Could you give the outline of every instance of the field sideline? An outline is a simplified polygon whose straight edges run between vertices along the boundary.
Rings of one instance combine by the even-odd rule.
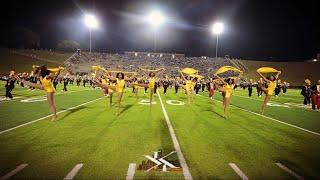
[[[257,179],[290,179],[294,178],[320,179],[320,169],[317,164],[320,159],[319,151],[320,147],[320,131],[319,112],[307,110],[300,106],[303,99],[299,91],[289,89],[288,94],[282,94],[277,98],[273,97],[264,117],[258,114],[263,98],[256,97],[255,91],[252,98],[247,97],[247,91],[237,89],[232,99],[232,105],[229,110],[230,117],[226,120],[222,116],[221,96],[216,91],[214,100],[207,99],[207,91],[195,97],[194,105],[171,105],[166,101],[175,100],[186,102],[186,97],[181,90],[177,96],[171,89],[165,96],[159,88],[159,96],[155,94],[154,99],[156,104],[152,108],[139,104],[140,100],[148,98],[140,90],[138,102],[132,95],[130,89],[126,90],[123,110],[120,116],[116,116],[116,107],[108,107],[107,101],[99,89],[70,86],[68,93],[63,93],[59,90],[56,96],[58,111],[62,111],[57,122],[52,122],[47,118],[25,126],[0,134],[0,178],[23,163],[29,164],[11,178],[30,178],[63,179],[76,164],[84,164],[74,178],[79,179],[126,179],[129,164],[134,162],[138,165],[146,158],[142,155],[149,155],[160,149],[167,153],[175,150],[163,111],[165,109],[170,120],[185,159],[193,179],[238,179],[242,178]],[[16,87],[13,92],[18,99],[8,102],[0,101],[0,132],[47,116],[50,112],[45,101],[33,102],[20,102],[24,100],[33,97],[41,98],[44,94],[40,91],[30,91],[25,88]],[[133,179],[183,179],[185,175],[181,172],[162,173],[158,172],[146,173],[142,171],[137,171]],[[168,159],[177,162],[179,157],[175,154]],[[4,92],[2,81],[0,91]],[[160,99],[164,102],[162,108]]]

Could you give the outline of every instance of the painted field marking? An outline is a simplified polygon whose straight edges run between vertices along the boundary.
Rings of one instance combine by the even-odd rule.
[[[248,178],[240,169],[237,165],[233,163],[229,163],[229,164],[234,171],[238,174],[240,178],[244,180],[248,180]]]
[[[21,127],[32,124],[39,121],[43,120],[52,116],[51,114],[46,116],[45,116],[35,120],[19,125],[12,128],[7,129],[2,131],[0,131],[0,135],[4,133],[8,132]],[[60,114],[67,111],[83,106],[94,102],[103,98],[105,97],[101,97],[96,99],[95,99],[87,102],[64,110],[57,112],[57,114]]]
[[[280,163],[274,163],[283,170],[285,171],[292,176],[299,180],[303,180],[304,178],[297,174],[293,171],[284,165]]]
[[[83,166],[83,164],[76,164],[78,165],[74,166],[72,170],[68,173],[64,179],[65,180],[72,180],[75,176],[80,170]]]
[[[234,96],[240,97],[253,100],[263,102],[263,99],[257,99],[253,97],[249,97],[240,95],[235,95],[234,93],[233,97]],[[273,103],[277,103],[279,102],[273,101],[269,101]],[[285,99],[285,97],[280,97],[283,98]],[[275,96],[274,98],[276,98]],[[294,100],[293,98],[292,100]]]
[[[166,122],[167,125],[170,133],[171,138],[173,142],[173,144],[178,156],[180,164],[183,170],[183,174],[185,179],[187,180],[191,180],[193,179],[189,170],[189,168],[183,155],[177,138],[176,136],[173,128],[166,110],[161,98],[161,97],[158,91],[157,90],[157,94],[159,98],[162,109]]]
[[[300,130],[316,135],[320,136],[320,133],[315,132],[310,130],[305,129],[298,126],[294,125],[278,120],[271,117],[266,116],[252,111],[245,109],[239,107],[235,105],[229,105],[235,107],[239,109],[250,113],[258,116],[263,117],[270,120],[286,125]],[[217,100],[215,100],[221,102],[223,101]]]
[[[34,97],[21,100],[20,102],[29,103],[38,102],[45,101],[48,99],[44,96],[42,97]]]
[[[178,106],[182,106],[186,104],[185,103],[181,101],[177,100],[167,100],[166,103],[172,105]]]
[[[5,175],[1,177],[0,176],[0,180],[4,180],[8,179],[16,174],[22,170],[29,165],[27,164],[22,164],[16,167],[16,168]]]
[[[150,101],[145,99],[141,99],[143,100],[140,100],[138,104],[145,105],[150,105]],[[154,105],[157,103],[154,101],[152,101],[152,104]]]
[[[16,101],[14,100],[20,99],[25,97],[19,96],[16,97],[15,98],[14,96],[12,100],[8,100],[4,97],[0,99],[0,103],[7,102]]]
[[[27,98],[36,98],[47,97],[44,95],[35,95],[37,96],[25,97],[19,96],[19,98],[17,97],[15,98],[14,96],[13,100],[7,101],[0,101],[0,105],[1,103],[10,102],[14,102],[18,99],[25,98],[29,99]],[[85,90],[74,91],[70,91],[63,93],[55,93],[55,95],[68,94],[79,92],[81,92],[91,90],[95,90],[93,89],[83,89]],[[41,90],[38,91],[41,92]]]
[[[135,174],[136,164],[134,163],[130,163],[128,169],[127,173],[126,180],[133,180],[134,174]]]
[[[294,125],[278,120],[271,117],[266,116],[252,111],[244,109],[234,105],[231,105],[238,108],[242,110],[258,116],[263,117],[276,122],[289,126],[294,128],[299,129],[306,132],[316,135],[320,136],[320,133],[315,132],[310,130],[305,129],[298,126]]]

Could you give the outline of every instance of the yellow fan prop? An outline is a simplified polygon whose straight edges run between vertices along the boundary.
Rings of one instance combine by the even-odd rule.
[[[51,73],[55,73],[55,74],[62,70],[64,70],[64,68],[63,67],[60,67],[56,68],[48,68],[48,69]]]
[[[62,70],[64,70],[64,68],[63,67],[60,67],[56,68],[48,68],[48,69],[51,73],[55,73],[55,74]],[[41,67],[38,65],[32,65],[33,70],[35,70]]]
[[[198,73],[198,70],[191,68],[185,68],[181,70],[181,72],[186,74],[190,75]]]
[[[41,66],[37,65],[32,65],[33,70],[35,70],[39,68]]]
[[[100,66],[92,66],[91,69],[96,71],[104,69]]]
[[[156,72],[162,70],[164,68],[154,70],[150,69],[146,69],[142,68],[140,69],[142,70],[150,72]]]
[[[92,78],[96,78],[96,73],[91,73]]]
[[[203,76],[196,74],[192,74],[189,76],[196,78],[201,79],[205,78]]]
[[[234,67],[230,66],[224,66],[220,68],[216,71],[215,75],[216,73],[216,75],[218,74],[225,73],[223,72],[230,71],[237,72],[241,74],[242,74],[242,71]]]
[[[275,73],[279,72],[279,71],[271,67],[262,67],[258,69],[257,68],[257,72],[264,73]]]

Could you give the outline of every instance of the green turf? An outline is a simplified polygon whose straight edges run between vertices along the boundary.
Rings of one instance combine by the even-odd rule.
[[[0,176],[22,163],[30,164],[13,178],[46,179],[62,179],[77,163],[84,163],[83,167],[76,176],[76,179],[125,179],[129,163],[135,163],[140,164],[145,159],[142,155],[151,155],[154,150],[163,149],[166,153],[174,150],[168,129],[164,119],[158,96],[154,96],[156,103],[152,108],[139,104],[131,94],[131,89],[127,89],[124,100],[124,107],[120,116],[116,116],[116,107],[107,107],[107,99],[104,98],[78,108],[60,114],[58,122],[52,122],[47,119],[0,135]],[[177,96],[171,89],[165,97],[159,88],[160,94],[178,139],[184,156],[194,179],[239,179],[238,175],[231,169],[228,163],[235,163],[251,179],[291,179],[293,178],[274,164],[279,161],[306,179],[320,179],[320,168],[316,165],[320,159],[320,136],[309,133],[271,120],[243,110],[244,109],[258,113],[263,97],[257,98],[255,92],[251,98],[247,98],[247,91],[237,89],[232,99],[232,105],[229,109],[230,118],[226,119],[222,117],[222,107],[220,94],[216,93],[214,100],[207,99],[207,92],[203,92],[200,96],[196,96],[193,105],[175,106],[167,104],[165,100],[178,100],[186,102],[186,97],[181,90]],[[50,114],[46,102],[23,103],[18,99],[13,101],[0,103],[0,115],[1,131],[18,125]],[[320,125],[318,121],[320,113],[296,107],[273,107],[267,106],[266,116],[310,130],[320,133]],[[102,97],[101,91],[83,87],[69,86],[70,93],[56,95],[58,108],[62,110]],[[163,173],[157,172],[146,173],[142,171],[137,171],[134,179],[182,179],[184,175],[180,172]],[[273,97],[271,101],[279,104],[288,103],[301,103],[302,99],[298,90],[289,90],[288,93],[277,98]],[[15,95],[26,98],[43,95],[42,91],[29,91],[18,86],[14,90]],[[148,98],[140,92],[140,99]],[[173,156],[171,160],[176,160],[177,156]]]
[[[222,104],[218,101],[214,101],[210,100],[204,96],[197,96],[193,106],[167,106],[168,113],[171,118],[181,144],[184,153],[191,170],[192,175],[198,179],[234,179],[238,177],[228,165],[231,162],[235,163],[247,174],[249,178],[258,179],[263,177],[263,179],[286,179],[291,177],[278,168],[275,163],[280,162],[302,175],[309,178],[319,178],[319,169],[317,166],[320,156],[317,152],[320,150],[320,137],[260,117],[241,110],[236,107],[230,107],[230,116],[227,120],[222,117]],[[251,107],[257,107],[261,104],[253,100],[243,102],[241,98],[233,97],[233,102],[242,103],[248,110]],[[163,99],[179,99],[186,102],[186,97],[180,94],[177,97],[172,94]],[[268,109],[268,111],[274,111],[274,109]],[[291,111],[286,113],[290,116]],[[310,117],[316,116],[313,113]],[[306,111],[306,114],[311,112]]]
[[[126,93],[124,107],[120,116],[116,116],[116,109],[107,106],[107,100],[104,98],[96,102],[75,109],[62,114],[57,122],[53,123],[47,119],[29,126],[18,129],[0,136],[0,163],[1,167],[0,174],[3,174],[17,165],[22,162],[26,162],[31,165],[15,177],[18,178],[41,178],[62,179],[72,168],[76,163],[84,163],[84,166],[76,177],[78,179],[100,179],[104,178],[113,179],[125,179],[129,163],[135,163],[139,164],[145,159],[142,155],[150,155],[155,151],[161,149],[166,153],[174,151],[171,141],[168,130],[165,123],[159,102],[150,109],[148,106],[137,104],[136,100],[128,93]],[[65,94],[61,98],[61,102],[70,99],[68,105],[64,104],[66,107],[81,103],[89,100],[84,97],[89,97],[93,100],[97,96],[101,97],[101,91],[86,91],[74,93],[78,97],[71,97],[73,94]],[[168,173],[164,174],[159,173],[152,173],[153,178],[169,177],[182,178],[182,173]],[[142,172],[138,172],[136,176],[140,179],[146,179],[150,174]],[[4,108],[12,108],[21,102],[17,101],[15,102],[7,102]],[[35,107],[24,105],[25,111],[31,108],[32,110],[38,106],[43,109],[41,103],[35,103]],[[35,118],[41,117],[41,114],[26,113],[25,117],[31,116]],[[178,159],[175,155],[170,159]],[[59,99],[57,103],[59,107]]]

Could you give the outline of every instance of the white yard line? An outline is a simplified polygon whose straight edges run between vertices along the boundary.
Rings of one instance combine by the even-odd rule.
[[[135,172],[136,166],[136,164],[134,163],[130,163],[128,169],[127,173],[126,180],[133,180]]]
[[[166,110],[159,93],[157,90],[157,94],[159,98],[163,113],[169,130],[173,144],[178,156],[180,164],[183,170],[183,174],[185,179],[187,180],[191,180],[193,179],[189,170],[189,168],[183,155],[177,138],[176,136],[173,128]]]
[[[27,164],[22,164],[16,167],[16,168],[5,175],[1,177],[0,176],[0,180],[4,180],[8,179],[16,174],[22,170],[27,166],[29,165]]]
[[[320,133],[315,132],[307,129],[305,129],[301,127],[294,125],[278,120],[274,118],[263,115],[249,110],[238,107],[240,106],[233,105],[229,105],[235,107],[239,109],[255,115],[266,118],[273,121],[289,126],[303,131],[316,135],[320,136]],[[222,101],[215,99],[217,101],[222,102]]]
[[[249,99],[257,101],[263,101],[263,99],[258,99],[257,99],[253,97],[249,97],[240,95],[234,95],[236,94],[232,95],[235,96]],[[299,101],[296,99],[294,99],[282,97],[279,98],[288,99],[294,100],[297,102]],[[271,101],[269,102],[279,103],[281,103],[276,101]],[[275,98],[277,97],[272,97]],[[262,98],[262,96],[260,97]]]
[[[51,114],[46,116],[45,116],[35,120],[19,125],[12,128],[7,129],[2,131],[0,131],[0,135],[7,132],[11,131],[24,126],[32,124],[39,121],[43,120],[52,116]],[[96,99],[95,99],[79,105],[69,108],[68,109],[57,112],[57,114],[60,114],[73,109],[89,104],[101,99],[105,97],[101,97]]]
[[[229,164],[234,171],[238,174],[240,178],[244,180],[248,180],[248,178],[245,173],[243,173],[239,167],[235,164],[233,163],[229,163]]]
[[[68,173],[64,179],[65,180],[72,180],[75,176],[80,170],[82,168],[83,164],[76,164],[78,165],[74,166],[74,168]]]
[[[83,90],[75,91],[71,91],[64,93],[60,92],[62,93],[55,93],[55,95],[68,94],[79,92],[87,91],[90,90],[94,90],[92,89],[87,89]],[[36,95],[38,96],[23,97],[20,96],[19,99],[20,99],[23,98],[27,99],[32,98],[44,97],[47,95]],[[5,101],[0,101],[0,105],[1,103],[10,102],[16,102],[14,101],[18,100],[17,96],[15,99],[15,96],[13,100]]]
[[[287,123],[273,118],[257,113],[249,110],[238,107],[239,106],[231,105],[238,108],[242,110],[258,116],[263,117],[276,122],[292,127],[306,132],[316,135],[320,136],[320,133],[315,132],[310,130],[305,129],[298,126]]]
[[[292,176],[299,180],[303,180],[304,178],[297,174],[293,171],[287,167],[280,163],[276,163],[277,166],[281,168],[281,169],[285,171]]]

